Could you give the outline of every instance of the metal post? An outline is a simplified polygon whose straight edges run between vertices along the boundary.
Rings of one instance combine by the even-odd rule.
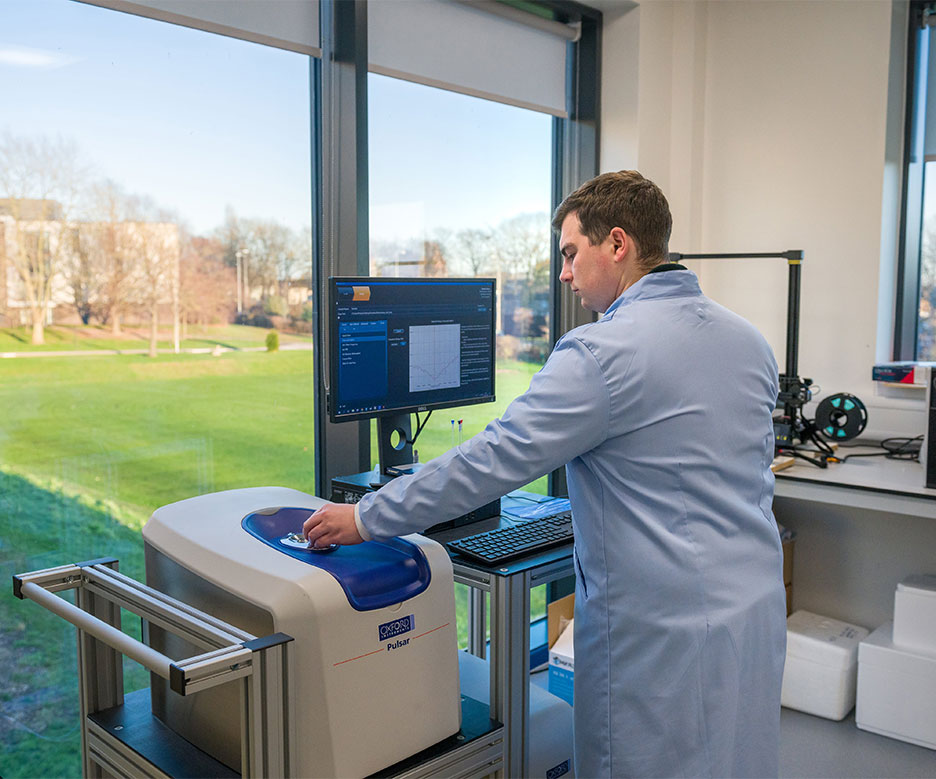
[[[507,576],[494,576],[491,586],[491,617],[492,631],[490,667],[491,679],[491,715],[505,725],[505,775],[510,778],[527,776],[529,740],[529,653],[530,573],[526,571]]]
[[[239,248],[235,253],[236,277],[236,306],[238,314],[242,313],[243,309],[242,271],[242,253]]]
[[[318,496],[329,498],[332,477],[370,469],[370,427],[368,422],[345,422],[339,426],[330,422],[327,407],[328,374],[327,285],[329,276],[367,275],[369,262],[368,238],[367,77],[367,6],[364,0],[323,0],[320,6],[322,34],[321,87],[321,153],[319,166],[321,178],[321,253],[316,255],[314,301],[317,317],[314,325],[315,425],[315,489]]]
[[[788,260],[788,297],[787,320],[786,357],[786,374],[791,377],[798,376],[798,338],[800,306],[801,270],[802,258]]]
[[[85,778],[100,776],[100,769],[90,756],[87,741],[87,729],[83,726],[89,715],[123,703],[123,677],[122,658],[119,652],[79,628],[77,634],[77,661],[79,681],[79,697],[83,769]],[[120,609],[116,604],[93,594],[83,587],[78,586],[75,595],[76,606],[96,618],[119,630],[121,623]],[[118,564],[115,560],[110,567],[116,569]]]
[[[468,614],[468,629],[469,649],[470,653],[482,659],[486,657],[487,633],[487,626],[485,596],[485,591],[473,587],[469,589]]]

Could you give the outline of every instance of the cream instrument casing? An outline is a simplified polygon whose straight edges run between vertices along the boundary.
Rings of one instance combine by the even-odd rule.
[[[280,631],[294,637],[288,674],[290,718],[294,725],[290,761],[292,775],[304,777],[365,777],[456,733],[460,726],[460,699],[452,564],[442,546],[420,535],[344,547],[326,555],[293,548],[279,541],[290,530],[300,530],[303,518],[326,501],[289,488],[267,487],[227,491],[184,500],[158,509],[143,529],[148,585],[259,637]],[[236,683],[184,697],[172,692],[160,677],[152,677],[153,711],[165,724],[234,770],[240,770],[240,692]],[[150,624],[146,634],[152,646],[177,660],[197,650]]]

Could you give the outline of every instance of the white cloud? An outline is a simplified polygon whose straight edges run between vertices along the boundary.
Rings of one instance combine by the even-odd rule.
[[[78,59],[70,55],[55,51],[5,44],[0,44],[0,66],[5,65],[17,67],[52,69],[68,66],[78,61]]]

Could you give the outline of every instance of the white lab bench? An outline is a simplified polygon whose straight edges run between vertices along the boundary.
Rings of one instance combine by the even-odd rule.
[[[936,571],[936,490],[923,487],[923,468],[919,463],[878,457],[855,458],[821,469],[803,462],[777,473],[774,508],[778,521],[797,532],[793,578],[793,609],[804,609],[874,629],[892,617],[895,585],[909,574]],[[839,723],[783,708],[781,719],[781,777],[936,777],[936,751],[857,729],[853,712]],[[840,447],[838,455],[876,451],[869,447]]]

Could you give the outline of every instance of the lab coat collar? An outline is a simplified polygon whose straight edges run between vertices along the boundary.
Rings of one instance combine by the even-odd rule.
[[[676,269],[658,273],[650,273],[645,275],[623,292],[609,307],[602,318],[613,316],[616,309],[636,301],[672,297],[686,297],[700,295],[701,291],[697,277],[694,272],[687,269]]]

